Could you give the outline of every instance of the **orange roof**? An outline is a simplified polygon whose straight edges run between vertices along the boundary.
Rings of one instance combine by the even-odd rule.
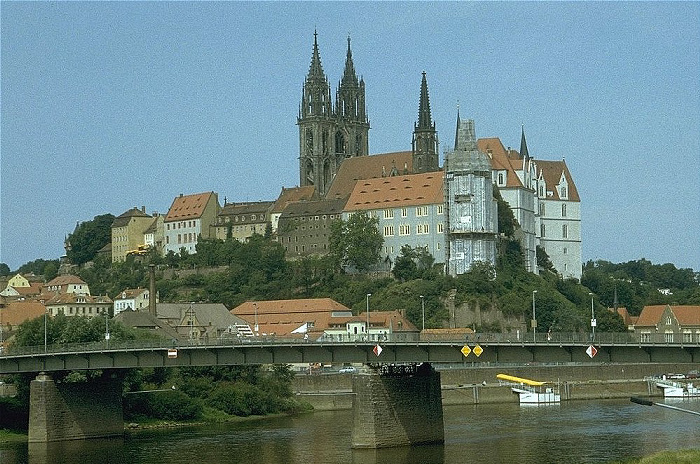
[[[37,295],[42,292],[43,284],[34,282],[36,283],[30,283],[30,287],[13,287],[20,295],[24,296],[33,295]]]
[[[214,192],[205,192],[191,195],[181,195],[175,198],[165,218],[165,221],[175,221],[179,220],[200,218],[204,212],[204,211]]]
[[[357,181],[367,179],[387,177],[390,176],[393,168],[401,175],[412,172],[412,152],[397,152],[348,158],[343,161],[326,195],[328,199],[349,197]]]
[[[563,172],[568,186],[568,200],[573,201],[580,202],[580,198],[572,177],[564,160],[560,161],[550,161],[536,160],[535,162],[539,170],[538,176],[541,174],[544,179],[547,186],[547,190],[553,192],[553,196],[546,198],[560,200],[558,189],[554,188],[555,186],[559,184]]]
[[[86,285],[86,283],[79,277],[75,275],[61,275],[53,279],[45,285],[45,287],[60,286],[72,284]]]
[[[370,327],[374,327],[381,326],[396,332],[403,331],[418,331],[418,329],[405,317],[397,309],[392,311],[370,311]],[[358,315],[359,320],[366,320],[367,313],[364,312]]]
[[[312,184],[308,186],[288,188],[283,187],[281,192],[271,209],[271,213],[281,213],[287,205],[294,202],[307,201],[315,199],[315,188]]]
[[[498,137],[478,139],[477,144],[478,149],[489,156],[493,170],[507,170],[505,188],[523,188],[523,185],[515,171],[522,170],[522,158],[520,158],[518,152],[514,150],[507,150]]]
[[[99,296],[70,293],[65,293],[63,294],[57,294],[44,303],[47,305],[74,304],[110,304],[114,302],[107,296]]]
[[[27,320],[31,320],[44,315],[46,309],[44,305],[39,302],[33,301],[17,301],[8,303],[5,308],[0,308],[0,325],[6,327],[10,325],[14,327]]]
[[[666,308],[669,308],[681,326],[700,326],[700,306],[695,306],[685,305],[681,306],[661,305],[651,305],[644,307],[635,325],[642,327],[654,326],[661,322],[661,318]]]
[[[345,211],[352,211],[422,205],[440,203],[444,202],[443,193],[443,171],[363,180],[356,182],[355,186],[345,207]]]
[[[245,315],[254,315],[257,311],[258,316],[265,314],[278,314],[327,312],[334,311],[351,311],[350,309],[330,298],[317,298],[313,299],[295,299],[283,300],[251,301],[246,301],[230,311],[235,315],[241,317]]]

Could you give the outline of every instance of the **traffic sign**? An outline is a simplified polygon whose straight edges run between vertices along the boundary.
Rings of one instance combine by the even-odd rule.
[[[178,353],[177,349],[168,349],[168,358],[177,358]]]
[[[592,358],[596,355],[598,350],[592,345],[590,345],[586,350],[586,352],[590,358]]]
[[[468,357],[472,350],[471,349],[468,345],[466,345],[460,350],[465,357]]]
[[[378,358],[383,350],[379,344],[377,344],[373,349],[374,354],[375,354]]]
[[[474,354],[478,357],[482,354],[484,350],[483,349],[480,345],[477,344],[474,348],[473,351]]]

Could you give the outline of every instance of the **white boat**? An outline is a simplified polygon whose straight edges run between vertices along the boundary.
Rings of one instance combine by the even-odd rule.
[[[700,388],[694,386],[693,382],[679,382],[665,379],[655,380],[656,387],[663,390],[663,396],[667,398],[679,398],[700,397]]]
[[[502,374],[498,374],[497,378],[507,385],[511,386],[511,391],[518,395],[520,404],[547,404],[560,403],[561,399],[560,394],[555,392],[551,387],[546,387],[544,382]]]

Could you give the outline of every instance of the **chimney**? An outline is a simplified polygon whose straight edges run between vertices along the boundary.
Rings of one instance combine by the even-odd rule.
[[[156,297],[155,274],[155,264],[149,264],[149,311],[152,316],[157,317],[156,306]]]
[[[146,206],[142,205],[141,210],[142,213],[145,213],[145,207]]]

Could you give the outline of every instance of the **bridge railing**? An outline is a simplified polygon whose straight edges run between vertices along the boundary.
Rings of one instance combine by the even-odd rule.
[[[346,341],[308,340],[297,338],[273,336],[237,337],[225,337],[214,339],[174,340],[114,340],[73,344],[60,344],[18,347],[11,346],[0,353],[0,357],[8,356],[87,352],[143,350],[156,350],[177,348],[242,346],[283,344],[298,345],[374,344],[411,343],[429,344],[486,345],[492,344],[505,345],[588,345],[630,345],[641,346],[670,345],[683,347],[700,346],[699,340],[687,340],[683,335],[658,333],[640,335],[632,333],[617,333],[599,332],[594,336],[590,333],[521,333],[477,333],[457,336],[450,334],[449,336],[421,335],[416,334],[414,340],[407,340],[404,333],[400,340],[389,335],[381,340],[350,340]]]

